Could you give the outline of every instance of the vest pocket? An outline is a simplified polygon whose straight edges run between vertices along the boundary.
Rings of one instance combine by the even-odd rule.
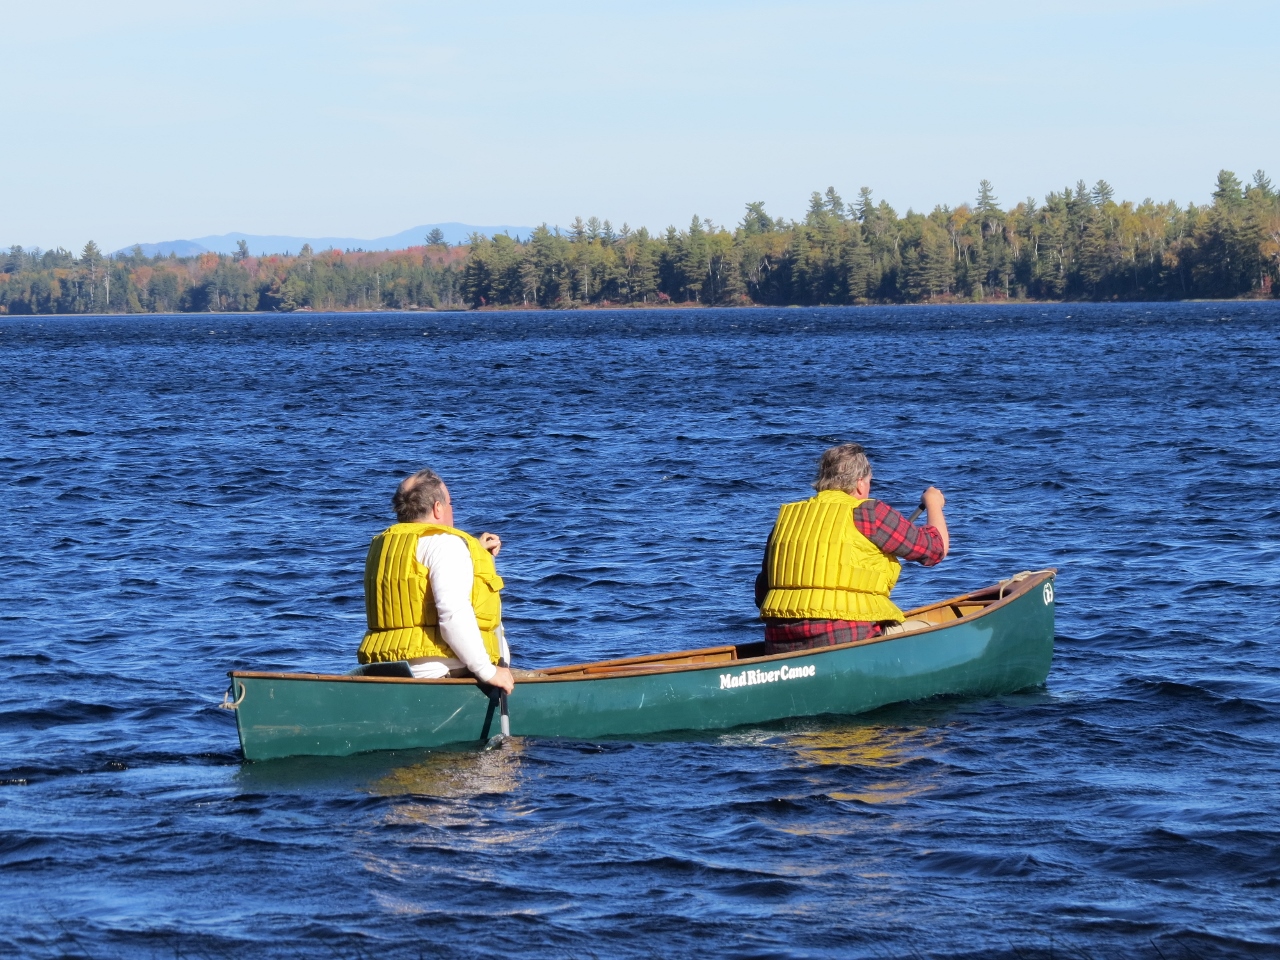
[[[482,571],[478,571],[475,576],[484,583],[491,591],[496,593],[504,588],[505,584],[502,577],[495,572]]]

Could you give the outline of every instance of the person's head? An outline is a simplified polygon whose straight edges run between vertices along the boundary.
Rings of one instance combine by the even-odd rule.
[[[400,523],[431,523],[453,527],[453,512],[450,494],[442,479],[431,469],[423,469],[408,477],[400,483],[392,499],[392,506]]]
[[[817,476],[813,484],[816,491],[840,490],[865,499],[869,494],[872,470],[863,447],[855,443],[845,443],[828,449],[823,453],[819,463]]]

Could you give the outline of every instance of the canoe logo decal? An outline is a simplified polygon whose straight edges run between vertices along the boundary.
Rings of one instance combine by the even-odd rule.
[[[811,664],[803,667],[791,667],[786,664],[775,670],[747,670],[737,674],[720,674],[720,689],[733,689],[746,686],[812,677],[816,675],[816,665]]]
[[[1050,604],[1054,601],[1054,590],[1052,581],[1044,583],[1043,592],[1044,602],[1046,606]]]

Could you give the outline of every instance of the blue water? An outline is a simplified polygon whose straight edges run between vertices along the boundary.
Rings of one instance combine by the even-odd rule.
[[[22,318],[0,320],[0,667],[0,954],[30,957],[224,957],[613,956],[1139,958],[1280,956],[1280,498],[1280,303],[277,317]],[[751,583],[777,504],[804,497],[820,449],[853,438],[871,449],[878,495],[907,508],[928,482],[945,490],[954,550],[940,568],[909,568],[895,597],[905,606],[961,592],[1029,568],[1059,567],[1056,654],[1047,687],[990,700],[938,700],[869,714],[635,743],[513,740],[486,748],[241,764],[232,715],[217,708],[230,668],[345,671],[362,631],[361,571],[368,538],[389,520],[388,496],[401,475],[430,464],[449,480],[461,526],[501,533],[509,634],[524,667],[755,639]]]

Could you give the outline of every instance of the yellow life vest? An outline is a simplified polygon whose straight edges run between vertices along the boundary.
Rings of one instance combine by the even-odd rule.
[[[358,650],[359,663],[394,661],[432,656],[457,657],[441,636],[436,605],[430,589],[429,571],[417,558],[417,544],[422,535],[449,534],[460,538],[466,543],[474,568],[471,602],[490,661],[496,664],[501,657],[497,631],[501,618],[500,591],[505,584],[497,572],[493,557],[474,537],[454,528],[421,523],[397,523],[373,538],[367,555],[364,583],[368,629]]]
[[[902,621],[905,614],[888,598],[901,572],[901,562],[881,550],[857,530],[853,518],[854,508],[863,501],[842,491],[825,490],[809,500],[782,505],[767,546],[768,591],[760,611],[764,619],[822,619],[871,622]]]

